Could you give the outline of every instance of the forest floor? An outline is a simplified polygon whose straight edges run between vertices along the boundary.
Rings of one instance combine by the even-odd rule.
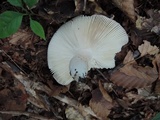
[[[160,4],[159,0],[83,0],[39,0],[39,2],[31,9],[34,14],[32,18],[40,22],[44,29],[46,37],[46,40],[41,39],[32,32],[29,26],[29,19],[26,15],[19,30],[14,34],[9,37],[0,40],[0,119],[5,120],[25,120],[29,119],[36,120],[160,120],[160,52],[159,48],[160,46]],[[92,15],[95,14],[100,14],[111,17],[123,26],[127,32],[129,37],[129,41],[127,45],[124,46],[121,52],[117,53],[115,58],[116,62],[116,67],[112,69],[94,69],[90,70],[85,81],[79,82],[72,82],[70,85],[66,86],[59,85],[54,79],[47,65],[47,47],[52,36],[59,27],[67,21],[79,15]],[[20,8],[10,5],[6,0],[1,0],[0,5],[0,13],[4,12],[7,10],[22,11]]]

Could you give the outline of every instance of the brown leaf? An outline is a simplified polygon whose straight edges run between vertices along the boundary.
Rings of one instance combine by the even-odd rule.
[[[68,106],[65,111],[66,117],[68,120],[84,120],[85,119],[78,110],[77,111],[74,107]]]
[[[100,80],[99,82],[99,88],[103,96],[107,101],[112,102],[112,98],[110,96],[104,88]]]
[[[113,1],[117,7],[123,11],[134,23],[136,19],[135,16],[136,16],[135,12],[134,8],[135,10],[134,5],[134,0],[113,0]]]
[[[96,88],[98,89],[96,89],[92,91],[92,98],[89,103],[89,105],[92,109],[97,115],[98,116],[104,120],[107,120],[108,118],[108,114],[109,116],[112,106],[113,108],[113,103],[110,102],[105,99],[102,94],[100,90],[101,89]]]
[[[10,43],[14,45],[20,45],[24,47],[24,48],[28,48],[29,47],[33,49],[36,49],[32,46],[35,45],[33,43],[37,41],[39,38],[28,28],[24,28],[26,29],[20,29],[14,34],[8,38],[7,38],[9,42]]]
[[[123,64],[134,63],[136,62],[134,59],[133,53],[130,51],[129,50],[126,56],[123,61]]]
[[[153,47],[150,43],[151,42],[149,42],[145,40],[144,39],[144,44],[140,45],[138,48],[138,49],[141,54],[141,56],[148,55],[146,54],[152,55],[157,54],[159,52],[159,48],[158,47],[154,45]]]
[[[145,67],[139,66],[136,64],[128,64],[126,65],[113,73],[112,73],[111,77],[111,81],[112,81],[116,84],[125,88],[130,88],[128,89],[135,88],[141,88],[148,85],[152,84],[158,77],[158,73],[156,69],[156,67],[152,67],[154,68],[147,66]]]
[[[136,22],[136,27],[141,30],[146,29],[159,35],[160,33],[160,10],[155,10],[151,9],[147,11],[147,13],[150,17],[151,18],[141,17],[143,16],[138,16]]]
[[[156,56],[156,57],[154,61],[153,62],[154,65],[157,66],[159,74],[158,80],[160,81],[160,54],[159,54],[157,55]]]
[[[157,66],[159,74],[158,79],[155,86],[155,92],[156,94],[160,94],[160,54],[156,55],[156,57],[154,61],[153,61],[155,66]]]

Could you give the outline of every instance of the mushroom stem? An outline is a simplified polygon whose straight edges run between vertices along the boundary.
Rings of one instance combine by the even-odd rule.
[[[75,56],[71,59],[69,64],[70,74],[73,78],[74,80],[78,81],[80,77],[81,78],[85,78],[86,75],[88,71],[88,62],[87,58],[81,55],[77,55]]]

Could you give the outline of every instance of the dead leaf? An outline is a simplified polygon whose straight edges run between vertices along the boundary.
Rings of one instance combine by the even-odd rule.
[[[144,44],[140,45],[138,48],[138,49],[141,54],[141,56],[144,56],[148,54],[150,55],[154,55],[158,53],[159,52],[159,48],[158,47],[154,45],[153,47],[150,43],[151,42],[149,42],[145,40],[144,39]]]
[[[133,22],[135,22],[136,18],[135,10],[134,5],[134,0],[113,0],[113,1],[117,7],[123,11],[132,21]]]
[[[123,64],[134,63],[136,62],[134,59],[133,53],[130,51],[129,50],[126,56],[123,61]]]
[[[35,42],[40,39],[27,27],[23,29],[20,29],[14,34],[8,38],[7,38],[10,44],[16,45],[16,46],[20,45],[24,47],[24,48],[28,48],[29,47],[33,49],[33,50],[36,48],[33,47]]]
[[[22,94],[24,93],[20,90],[15,88],[13,88],[13,91],[12,91],[8,89],[4,89],[0,91],[0,109],[2,110],[6,110],[10,111],[12,110],[17,111],[15,110],[20,111],[25,111],[26,107],[27,100],[27,96],[25,100],[24,98],[25,94]],[[9,119],[11,116],[10,115],[6,116],[7,115],[1,115],[2,119]]]
[[[66,117],[68,120],[84,120],[84,118],[79,111],[74,108],[75,107],[68,106],[65,111]]]
[[[122,86],[122,87],[131,89],[134,88],[141,88],[148,85],[152,84],[158,77],[158,73],[155,67],[151,68],[153,67],[146,66],[146,67],[139,66],[135,64],[136,65],[130,64],[128,64],[126,65],[113,73],[112,73],[111,77],[111,81],[118,85],[118,86]]]
[[[102,93],[101,93],[100,89],[96,88],[98,89],[93,90],[92,93],[92,98],[89,103],[89,105],[91,108],[97,115],[98,116],[104,120],[107,120],[108,118],[108,114],[109,116],[112,106],[113,108],[113,103],[112,103],[108,101],[104,98]]]
[[[84,10],[84,6],[85,6],[83,2],[84,1],[78,0],[73,1],[75,2],[75,8],[76,6],[75,11],[75,13],[79,13],[83,11]]]
[[[56,96],[60,94],[61,93],[65,93],[70,89],[68,87],[64,86],[59,86],[61,85],[57,86],[59,85],[55,85],[51,82],[53,81],[47,81],[48,84],[51,90],[52,91],[48,90],[46,88],[45,93],[46,91],[47,90],[47,94],[48,92],[50,96]]]
[[[138,16],[138,17],[136,21],[136,27],[141,30],[144,29],[146,29],[157,34],[158,35],[160,35],[160,10],[155,10],[151,9],[147,11],[147,13],[150,17],[151,18],[141,17],[143,16]]]
[[[112,102],[113,102],[111,97],[110,96],[104,88],[100,80],[99,83],[99,88],[103,96],[107,101]]]
[[[154,65],[158,67],[157,68],[159,73],[158,79],[155,86],[155,92],[156,94],[160,94],[160,54],[156,55],[155,61],[154,59],[153,61]]]
[[[137,88],[141,88],[151,84],[158,78],[158,73],[153,61],[153,68],[148,66],[143,67],[138,65],[134,59],[133,54],[131,51],[129,51],[126,56],[123,62],[125,65],[121,68],[119,70],[115,71],[111,74],[111,81],[116,84],[125,88],[130,88],[128,89]],[[141,53],[145,54],[147,50],[140,49],[140,51],[144,51]]]
[[[93,2],[93,4],[95,7],[94,12],[98,14],[102,14],[106,15],[106,12],[104,11],[103,10],[96,1],[97,0],[89,0],[92,4]]]
[[[28,31],[27,33],[27,29],[19,29],[18,31],[9,38],[9,43],[14,44],[12,45],[16,45],[26,40],[26,39],[30,39],[31,35]]]
[[[151,86],[147,86],[143,88],[138,89],[138,95],[146,97],[148,97],[151,93],[152,86],[150,85]]]

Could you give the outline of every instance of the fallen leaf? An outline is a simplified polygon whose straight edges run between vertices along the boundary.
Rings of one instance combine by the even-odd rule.
[[[20,111],[25,111],[26,107],[27,99],[23,99],[24,94],[23,93],[21,90],[15,88],[14,87],[12,92],[10,89],[4,89],[0,91],[0,99],[1,97],[0,102],[0,108],[1,110],[5,110],[12,111],[12,110],[17,111],[15,110]],[[10,115],[6,116],[7,115],[1,115],[2,119],[9,119],[11,116]]]
[[[138,65],[134,59],[133,54],[131,51],[129,51],[124,59],[123,63],[126,64],[123,67],[118,70],[113,72],[111,75],[111,81],[119,86],[123,86],[122,87],[130,89],[135,88],[141,88],[147,86],[151,84],[158,78],[158,74],[157,70],[156,65],[155,66],[153,61],[153,67],[147,66],[143,67]],[[140,49],[140,50],[143,54],[146,53],[147,50]]]
[[[143,88],[139,88],[138,91],[138,95],[140,95],[144,97],[148,97],[151,93],[152,86],[150,85],[151,86],[147,86]]]
[[[68,106],[65,111],[66,118],[69,120],[84,120],[84,118],[79,111],[74,108],[75,107]]]
[[[158,73],[155,67],[151,68],[153,67],[146,66],[146,67],[139,66],[136,64],[126,64],[125,66],[116,71],[111,74],[111,81],[119,86],[123,86],[122,87],[130,89],[135,88],[141,88],[151,84],[158,78]]]
[[[47,81],[48,84],[50,89],[51,89],[51,91],[46,89],[45,92],[48,91],[47,94],[48,92],[50,96],[56,96],[60,94],[61,93],[66,93],[67,92],[69,88],[65,86],[55,85],[51,82],[53,81]]]
[[[136,25],[137,28],[141,30],[146,29],[157,34],[158,35],[160,35],[160,10],[155,10],[151,9],[146,12],[148,14],[150,18],[143,17],[141,16],[137,16]]]
[[[133,53],[130,51],[129,50],[126,56],[123,61],[123,64],[135,63],[136,61],[134,59]]]
[[[157,68],[159,73],[158,79],[155,86],[155,93],[159,95],[160,95],[160,54],[156,55],[156,57],[153,61],[154,65],[158,67]]]
[[[149,42],[145,40],[144,39],[144,44],[140,45],[138,48],[138,49],[141,54],[141,56],[144,56],[148,54],[151,55],[157,54],[159,52],[159,48],[158,47],[154,45],[153,47],[150,43],[151,42]]]
[[[113,108],[113,103],[108,101],[104,98],[102,93],[101,92],[99,88],[98,88],[92,91],[92,98],[89,103],[89,105],[91,108],[95,113],[96,114],[98,114],[96,115],[104,120],[107,120],[108,118],[109,113],[110,114],[112,106]]]
[[[113,0],[113,1],[117,7],[123,11],[134,23],[136,21],[136,17],[134,5],[134,0]]]
[[[104,11],[103,10],[99,5],[100,4],[97,4],[96,0],[89,0],[89,2],[93,3],[93,4],[95,7],[94,12],[98,14],[102,14],[106,15],[106,12]]]
[[[99,83],[99,88],[103,96],[107,101],[112,102],[113,102],[111,97],[110,96],[104,88],[100,80]]]
[[[35,47],[34,49],[34,43],[38,40],[40,39],[35,35],[34,34],[28,27],[27,27],[23,29],[19,29],[16,33],[12,35],[8,38],[7,38],[10,44],[16,45],[16,46],[20,45],[24,47],[25,48],[32,48],[34,51]]]

